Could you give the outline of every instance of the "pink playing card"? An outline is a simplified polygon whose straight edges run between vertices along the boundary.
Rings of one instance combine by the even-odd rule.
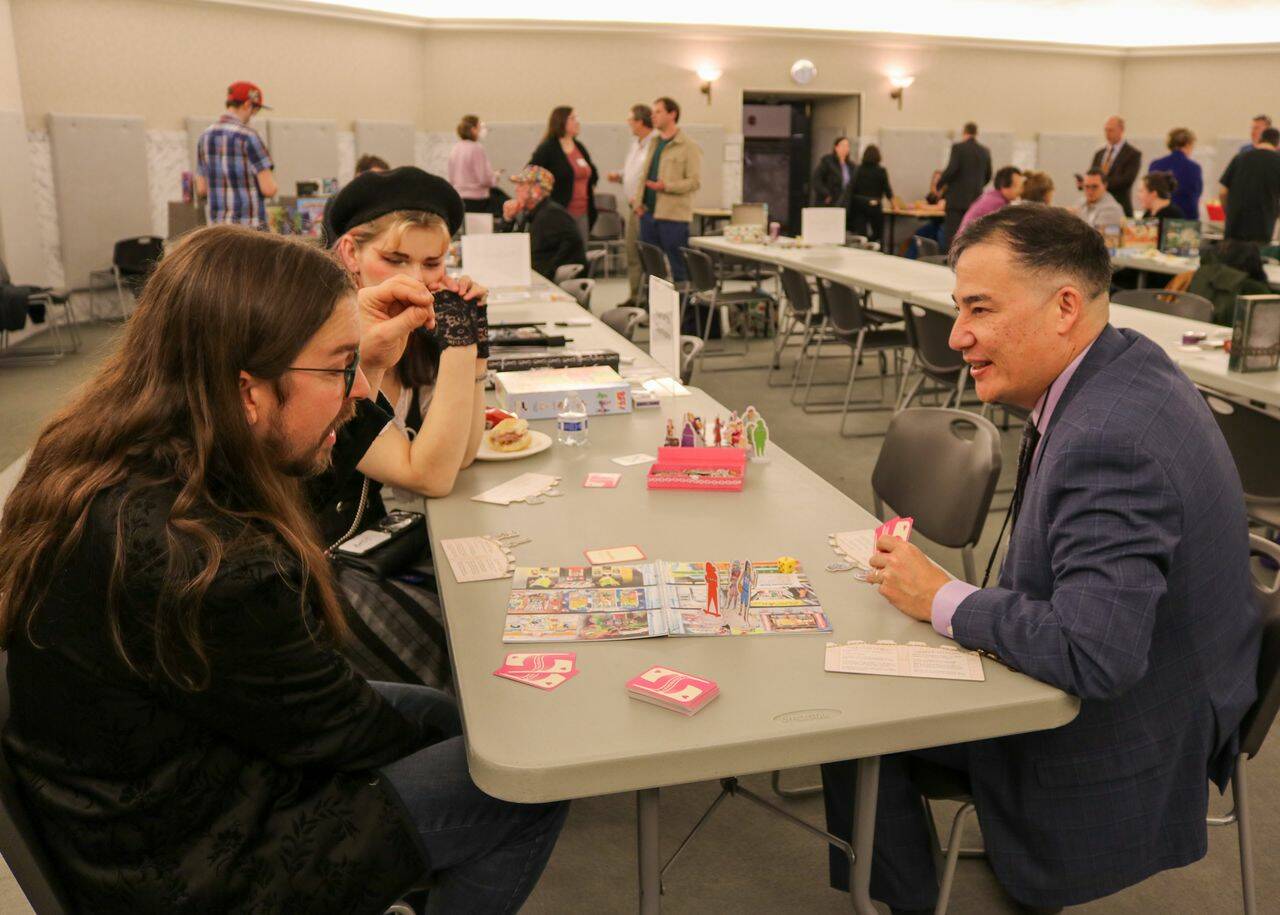
[[[875,529],[875,541],[884,536],[894,537],[908,542],[913,526],[913,518],[894,517]]]
[[[500,677],[548,691],[557,688],[578,674],[578,670],[573,670],[567,673],[528,672],[516,671],[510,671],[503,668],[494,671],[494,675]]]
[[[655,665],[626,683],[627,690],[636,698],[655,703],[685,714],[693,714],[719,694],[718,685],[714,681]]]
[[[509,653],[499,671],[507,673],[569,673],[575,671],[576,654],[572,652],[554,653],[547,652],[535,653]]]
[[[589,473],[584,481],[583,486],[589,488],[613,488],[617,487],[621,478],[621,474],[615,473]]]

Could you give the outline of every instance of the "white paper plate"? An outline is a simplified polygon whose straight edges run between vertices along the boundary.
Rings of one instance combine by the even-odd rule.
[[[552,441],[551,437],[545,433],[535,430],[529,430],[532,441],[529,447],[521,451],[509,452],[494,451],[489,445],[486,434],[482,439],[476,455],[476,460],[495,461],[509,461],[523,458],[540,453],[550,448]]]

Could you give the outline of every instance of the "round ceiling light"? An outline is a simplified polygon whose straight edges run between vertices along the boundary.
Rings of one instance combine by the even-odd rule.
[[[817,69],[814,63],[807,59],[801,59],[794,62],[791,67],[790,72],[791,77],[794,82],[799,85],[806,85],[813,81],[817,74]]]

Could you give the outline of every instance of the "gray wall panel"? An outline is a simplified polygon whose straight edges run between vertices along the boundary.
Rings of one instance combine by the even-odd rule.
[[[116,240],[150,234],[151,227],[144,120],[140,117],[110,117],[50,114],[48,118],[63,262],[69,287],[86,286],[90,271],[108,266]]]
[[[300,180],[319,180],[338,177],[337,122],[326,120],[291,119],[274,117],[270,120],[267,130],[267,141],[281,195],[290,196],[294,194],[296,182]]]
[[[415,126],[407,122],[399,122],[356,120],[354,124],[356,158],[368,154],[379,156],[393,167],[415,164]]]
[[[0,253],[14,281],[19,284],[46,285],[47,275],[41,243],[31,158],[24,118],[17,110],[0,111],[0,161],[6,164],[0,171]]]

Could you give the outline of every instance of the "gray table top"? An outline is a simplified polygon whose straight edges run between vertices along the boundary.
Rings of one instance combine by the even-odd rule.
[[[467,738],[470,772],[480,788],[497,797],[526,802],[589,796],[937,745],[1060,726],[1077,714],[1077,699],[986,660],[986,682],[976,683],[834,674],[822,670],[826,641],[890,639],[945,643],[928,625],[912,621],[891,607],[872,587],[824,568],[834,557],[825,539],[829,533],[874,525],[873,516],[776,447],[768,464],[751,464],[743,493],[649,491],[645,486],[646,465],[623,468],[609,458],[637,452],[656,454],[667,420],[689,410],[707,417],[729,411],[698,390],[633,414],[593,418],[587,449],[559,447],[512,463],[477,463],[460,475],[453,495],[426,503]],[[833,634],[649,639],[625,642],[546,644],[541,650],[576,650],[581,674],[549,694],[492,675],[508,651],[526,649],[501,642],[510,580],[456,584],[439,545],[440,539],[515,529],[533,539],[515,550],[520,564],[581,564],[584,549],[637,544],[650,559],[768,559],[787,554],[801,559],[833,623]],[[657,663],[717,680],[723,694],[691,719],[628,697],[623,685],[629,678]],[[565,496],[536,505],[496,506],[469,501],[471,496],[526,471],[560,475]],[[572,330],[583,346],[611,344],[642,369],[653,365],[646,355],[601,324]],[[493,320],[526,320],[533,313],[554,321],[571,314],[561,302],[494,307]],[[617,489],[584,489],[587,472],[621,472]],[[553,435],[552,420],[530,424]]]
[[[1199,258],[1180,257],[1143,251],[1121,249],[1112,258],[1113,266],[1119,268],[1129,268],[1168,275],[1173,275],[1196,270],[1199,266]],[[1272,264],[1264,264],[1264,270],[1269,284],[1274,288],[1280,287],[1280,265]]]

